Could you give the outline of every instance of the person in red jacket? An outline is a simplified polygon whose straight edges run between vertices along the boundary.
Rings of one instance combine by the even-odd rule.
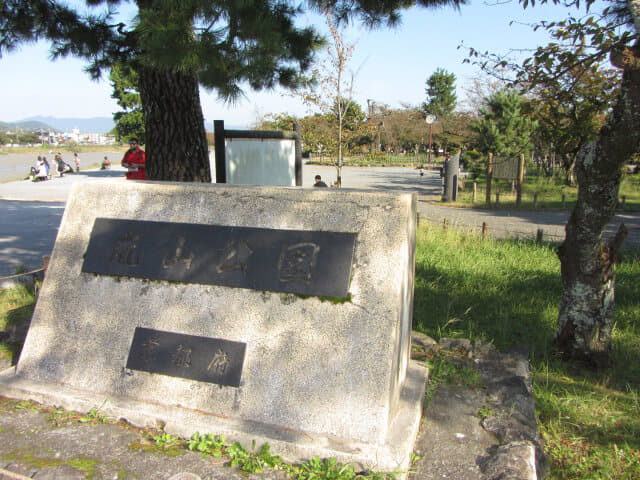
[[[127,179],[140,180],[146,180],[145,163],[145,152],[140,147],[137,138],[132,138],[129,143],[130,149],[125,154],[121,162],[122,166],[128,169],[126,176]]]

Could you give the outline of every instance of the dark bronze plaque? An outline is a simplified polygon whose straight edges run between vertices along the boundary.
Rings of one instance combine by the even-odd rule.
[[[127,362],[126,368],[136,370],[228,386],[239,387],[246,348],[246,343],[237,342],[221,339],[181,334],[137,327],[135,331]]]
[[[192,283],[207,284],[318,296],[347,297],[352,266],[356,233],[286,230],[178,223],[96,218],[82,267],[82,272]]]

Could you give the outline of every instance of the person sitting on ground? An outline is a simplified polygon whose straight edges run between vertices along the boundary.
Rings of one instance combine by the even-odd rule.
[[[51,171],[49,163],[44,155],[42,158],[42,160],[45,166],[46,172],[46,174],[47,178],[50,174],[50,170]]]
[[[38,155],[35,165],[30,167],[30,171],[29,178],[30,180],[34,181],[39,169],[40,165],[42,161],[42,156]]]
[[[128,169],[126,176],[127,179],[140,180],[146,180],[145,161],[145,153],[139,146],[137,138],[131,138],[129,143],[130,149],[125,154],[121,162],[122,166]]]
[[[111,169],[110,168],[111,164],[107,156],[104,156],[103,162],[102,162],[101,166],[101,170]]]
[[[33,179],[33,181],[43,181],[47,179],[48,175],[48,173],[45,162],[43,160],[39,160],[37,170]]]
[[[54,160],[57,166],[57,171],[59,176],[62,177],[65,169],[65,164],[60,153],[61,152],[59,152],[55,155]]]
[[[328,187],[326,183],[322,181],[321,177],[320,175],[316,175],[315,178],[315,182],[313,186],[316,187]]]
[[[74,173],[74,171],[72,167],[62,159],[62,155],[59,151],[55,156],[55,161],[57,165],[57,170],[59,174],[60,177],[62,177],[64,173]]]

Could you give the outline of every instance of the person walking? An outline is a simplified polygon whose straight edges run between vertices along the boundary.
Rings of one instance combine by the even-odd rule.
[[[76,153],[78,152],[74,153],[74,157],[76,169],[76,172],[79,172],[80,170],[80,161],[78,153]]]
[[[122,166],[128,169],[126,176],[127,179],[136,180],[145,180],[146,178],[145,161],[146,163],[145,152],[140,147],[137,138],[131,138],[129,142],[130,147],[125,154],[121,162]]]

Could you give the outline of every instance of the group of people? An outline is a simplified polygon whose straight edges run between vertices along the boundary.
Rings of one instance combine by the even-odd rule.
[[[38,156],[37,158],[36,165],[31,167],[30,172],[30,177],[32,181],[42,181],[48,179],[56,172],[61,177],[66,173],[74,173],[74,170],[72,166],[64,161],[60,152],[57,152],[54,157],[54,165],[53,170],[46,157],[47,156]],[[74,159],[76,167],[75,171],[79,173],[80,167],[80,161],[78,153],[74,153]]]
[[[73,167],[68,163],[64,161],[60,152],[57,152],[54,157],[54,170],[45,156],[38,156],[36,164],[30,168],[30,179],[33,181],[42,181],[51,178],[55,171],[61,178],[66,173],[75,173],[80,171],[80,159],[78,153],[74,153],[75,172]],[[125,178],[130,179],[142,180],[146,179],[145,166],[145,152],[141,149],[137,139],[132,138],[129,143],[130,148],[123,157],[122,164],[128,170]],[[105,170],[110,169],[111,163],[107,156],[104,156],[101,166],[101,170]]]
[[[36,163],[36,165],[30,168],[30,177],[32,181],[40,181],[48,179],[50,174],[50,167],[46,157],[38,156]]]
[[[133,180],[146,180],[146,171],[145,167],[146,159],[144,150],[141,149],[137,138],[132,138],[129,142],[129,149],[125,153],[122,160],[121,165],[127,169],[126,178]],[[50,175],[50,168],[46,157],[42,157],[38,156],[38,161],[36,166],[31,168],[31,177],[33,181],[46,180]],[[56,170],[61,177],[66,173],[73,173],[73,168],[67,163],[63,161],[61,153],[59,151],[55,156]],[[314,187],[327,187],[327,184],[321,179],[320,175],[315,175]],[[101,165],[101,170],[110,169],[111,163],[106,155]],[[80,171],[80,162],[78,154],[74,152],[74,158],[76,166],[76,172]]]

